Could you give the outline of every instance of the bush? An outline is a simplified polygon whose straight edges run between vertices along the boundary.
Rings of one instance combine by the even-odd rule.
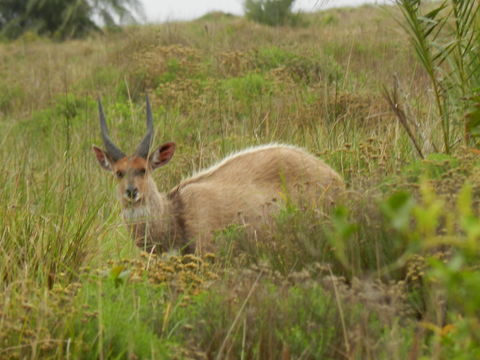
[[[294,25],[298,23],[299,18],[292,13],[291,9],[295,0],[246,0],[244,6],[246,17],[256,22],[272,26],[289,25]]]

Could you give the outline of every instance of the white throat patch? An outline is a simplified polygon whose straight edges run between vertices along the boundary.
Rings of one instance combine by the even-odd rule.
[[[146,218],[148,214],[147,208],[144,206],[139,206],[141,207],[136,207],[123,209],[122,214],[125,220],[129,221],[133,221]]]

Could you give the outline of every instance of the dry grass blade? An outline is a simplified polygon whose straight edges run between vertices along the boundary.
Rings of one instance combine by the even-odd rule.
[[[236,326],[239,320],[241,315],[254,291],[260,279],[264,272],[260,272],[254,282],[248,294],[238,312],[227,333],[218,351],[216,358],[216,360],[219,360],[223,358],[222,356],[228,340],[229,339],[231,334]]]
[[[411,140],[419,156],[424,160],[424,156],[415,136],[409,125],[407,117],[405,113],[401,107],[398,98],[398,80],[395,78],[393,90],[389,91],[384,86],[384,96],[388,103],[390,107],[405,130],[407,134]]]

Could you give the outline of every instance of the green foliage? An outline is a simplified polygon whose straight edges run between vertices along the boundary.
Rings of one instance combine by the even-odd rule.
[[[329,346],[339,334],[339,329],[331,324],[338,322],[338,314],[331,296],[316,284],[298,284],[287,288],[279,284],[267,274],[264,275],[245,271],[243,284],[231,284],[239,295],[239,301],[229,302],[226,296],[232,289],[217,286],[209,295],[205,294],[194,297],[188,307],[178,309],[171,321],[187,321],[189,331],[181,330],[195,348],[205,349],[208,357],[222,357],[218,350],[223,343],[227,358],[277,359],[287,351],[294,357],[305,355],[315,358],[325,358],[333,352]],[[257,290],[250,298],[248,292],[252,289]]]
[[[459,194],[456,213],[449,210],[443,200],[436,195],[427,182],[423,181],[421,185],[421,201],[415,204],[404,194],[398,194],[389,200],[387,210],[391,220],[398,224],[412,245],[406,253],[407,257],[421,249],[426,254],[424,280],[430,294],[425,299],[430,310],[425,316],[424,326],[431,331],[440,347],[436,350],[443,356],[461,356],[468,353],[465,359],[474,359],[480,352],[480,340],[477,335],[480,328],[478,309],[480,302],[480,272],[478,266],[480,259],[480,218],[473,210],[471,185],[466,184]],[[441,308],[441,303],[446,300],[453,308],[449,311],[445,324],[439,321],[445,314],[438,314]]]
[[[480,95],[478,95],[479,90],[478,88],[473,90],[474,95],[467,99],[470,108],[468,108],[465,117],[466,122],[465,126],[465,130],[468,136],[468,142],[478,148],[480,147]]]
[[[11,130],[13,134],[23,134],[16,140],[16,148],[22,152],[21,156],[12,157],[5,155],[9,150],[5,148],[1,151],[2,158],[10,160],[2,162],[1,169],[11,180],[5,181],[0,194],[2,200],[0,224],[6,230],[2,234],[1,241],[3,250],[11,255],[0,266],[0,270],[9,281],[17,276],[17,272],[29,268],[30,275],[44,285],[51,284],[59,272],[75,273],[82,264],[86,255],[85,249],[89,246],[92,234],[98,230],[95,220],[102,205],[102,196],[95,199],[90,187],[76,174],[81,172],[83,155],[79,154],[78,142],[73,141],[73,130],[76,126],[72,122],[78,115],[76,106],[85,105],[85,101],[75,103],[72,96],[61,100],[51,109],[38,113],[34,121],[17,123]],[[74,222],[69,221],[80,211],[85,215]],[[84,201],[76,201],[80,196]],[[78,161],[72,161],[76,156]]]
[[[263,71],[267,71],[275,69],[285,69],[288,74],[297,82],[301,83],[312,84],[322,80],[325,78],[329,81],[341,79],[341,75],[338,68],[338,65],[333,58],[323,59],[317,54],[310,54],[306,57],[276,46],[262,48],[255,55],[255,66]]]
[[[268,70],[277,68],[281,66],[284,66],[289,63],[292,59],[296,58],[295,54],[284,49],[280,48],[276,46],[261,48],[255,55],[256,65],[263,70]]]
[[[128,358],[134,356],[141,358],[151,358],[166,359],[170,357],[169,346],[174,343],[168,340],[168,336],[162,333],[162,324],[167,308],[165,302],[165,287],[151,286],[145,282],[123,283],[119,278],[125,278],[124,272],[118,274],[112,274],[113,279],[91,279],[89,284],[82,288],[76,299],[85,308],[98,310],[89,317],[84,314],[74,317],[71,321],[71,331],[76,334],[78,357],[88,359],[94,357],[117,358]],[[81,356],[82,348],[88,345],[90,350]]]
[[[138,0],[122,0],[118,1],[104,0],[92,2],[84,0],[8,0],[0,2],[0,33],[10,39],[14,39],[26,32],[33,31],[41,35],[62,39],[83,36],[93,30],[100,30],[94,21],[94,17],[99,17],[108,26],[112,27],[117,25],[116,17],[122,21],[134,19],[129,10],[132,6],[138,10],[140,6]]]
[[[478,70],[480,65],[480,60],[477,54],[477,49],[480,43],[480,30],[478,26],[480,18],[480,4],[474,0],[443,0],[431,6],[423,7],[423,0],[396,0],[407,23],[402,25],[410,36],[416,53],[431,82],[435,98],[435,103],[438,113],[438,123],[442,132],[443,148],[446,153],[450,153],[452,148],[459,140],[463,133],[465,145],[477,144],[478,120],[474,112],[462,122],[460,118],[466,115],[475,101],[480,85],[480,78]]]
[[[218,236],[217,243],[223,244],[221,253],[228,253],[229,263],[238,264],[267,264],[280,273],[286,275],[292,271],[299,271],[319,263],[328,265],[335,274],[340,274],[350,279],[354,277],[372,273],[385,272],[395,279],[399,274],[389,270],[405,252],[408,246],[404,232],[408,232],[408,228],[412,207],[412,199],[396,194],[387,199],[356,196],[353,202],[340,201],[334,209],[326,208],[319,213],[311,209],[301,209],[291,203],[282,208],[272,224],[267,224],[254,236],[240,227],[230,227]]]
[[[231,20],[234,16],[233,14],[220,11],[213,11],[209,12],[197,19],[197,21],[214,21],[219,22]]]
[[[159,81],[160,83],[164,83],[173,81],[177,78],[178,74],[182,69],[180,63],[177,59],[173,58],[172,58],[167,61],[166,67],[166,71],[159,77]]]
[[[321,17],[323,18],[320,19],[320,23],[326,26],[331,25],[338,24],[340,20],[339,21],[338,17],[333,14],[327,14]]]
[[[387,218],[391,223],[393,228],[398,231],[403,232],[407,230],[409,225],[410,218],[412,210],[414,204],[413,200],[408,193],[404,192],[398,192],[393,194],[382,204],[382,208],[383,212]]]
[[[457,158],[453,156],[441,153],[431,153],[423,160],[417,160],[406,166],[403,170],[403,174],[411,181],[418,181],[423,177],[421,176],[431,179],[440,179],[454,169],[459,168],[459,162]]]
[[[252,101],[257,98],[263,96],[268,96],[272,90],[273,84],[267,80],[261,74],[251,73],[241,77],[237,77],[226,79],[223,83],[224,90],[226,94],[230,94],[235,100],[240,100],[244,99],[248,101]]]
[[[24,96],[23,90],[20,86],[16,86],[12,84],[6,84],[2,82],[0,85],[0,113],[5,114],[9,112],[21,103]]]
[[[353,236],[357,230],[357,226],[350,221],[348,212],[347,208],[343,207],[337,207],[334,212],[332,216],[332,230],[327,238],[331,241],[331,245],[334,250],[336,258],[341,262],[344,267],[348,267],[348,261],[346,253],[346,243],[352,241]]]
[[[287,25],[296,25],[299,21],[299,17],[291,12],[291,9],[295,0],[245,0],[244,7],[245,13],[248,18],[256,22],[272,26]]]

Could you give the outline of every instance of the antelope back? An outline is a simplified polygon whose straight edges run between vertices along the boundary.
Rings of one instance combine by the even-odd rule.
[[[317,206],[330,203],[344,186],[341,177],[321,160],[301,149],[292,146],[273,144],[249,149],[226,158],[218,164],[197,174],[181,183],[172,193],[180,196],[184,205],[183,217],[193,237],[199,241],[201,247],[209,248],[212,232],[233,223],[244,224],[257,231],[289,200],[302,207]]]

